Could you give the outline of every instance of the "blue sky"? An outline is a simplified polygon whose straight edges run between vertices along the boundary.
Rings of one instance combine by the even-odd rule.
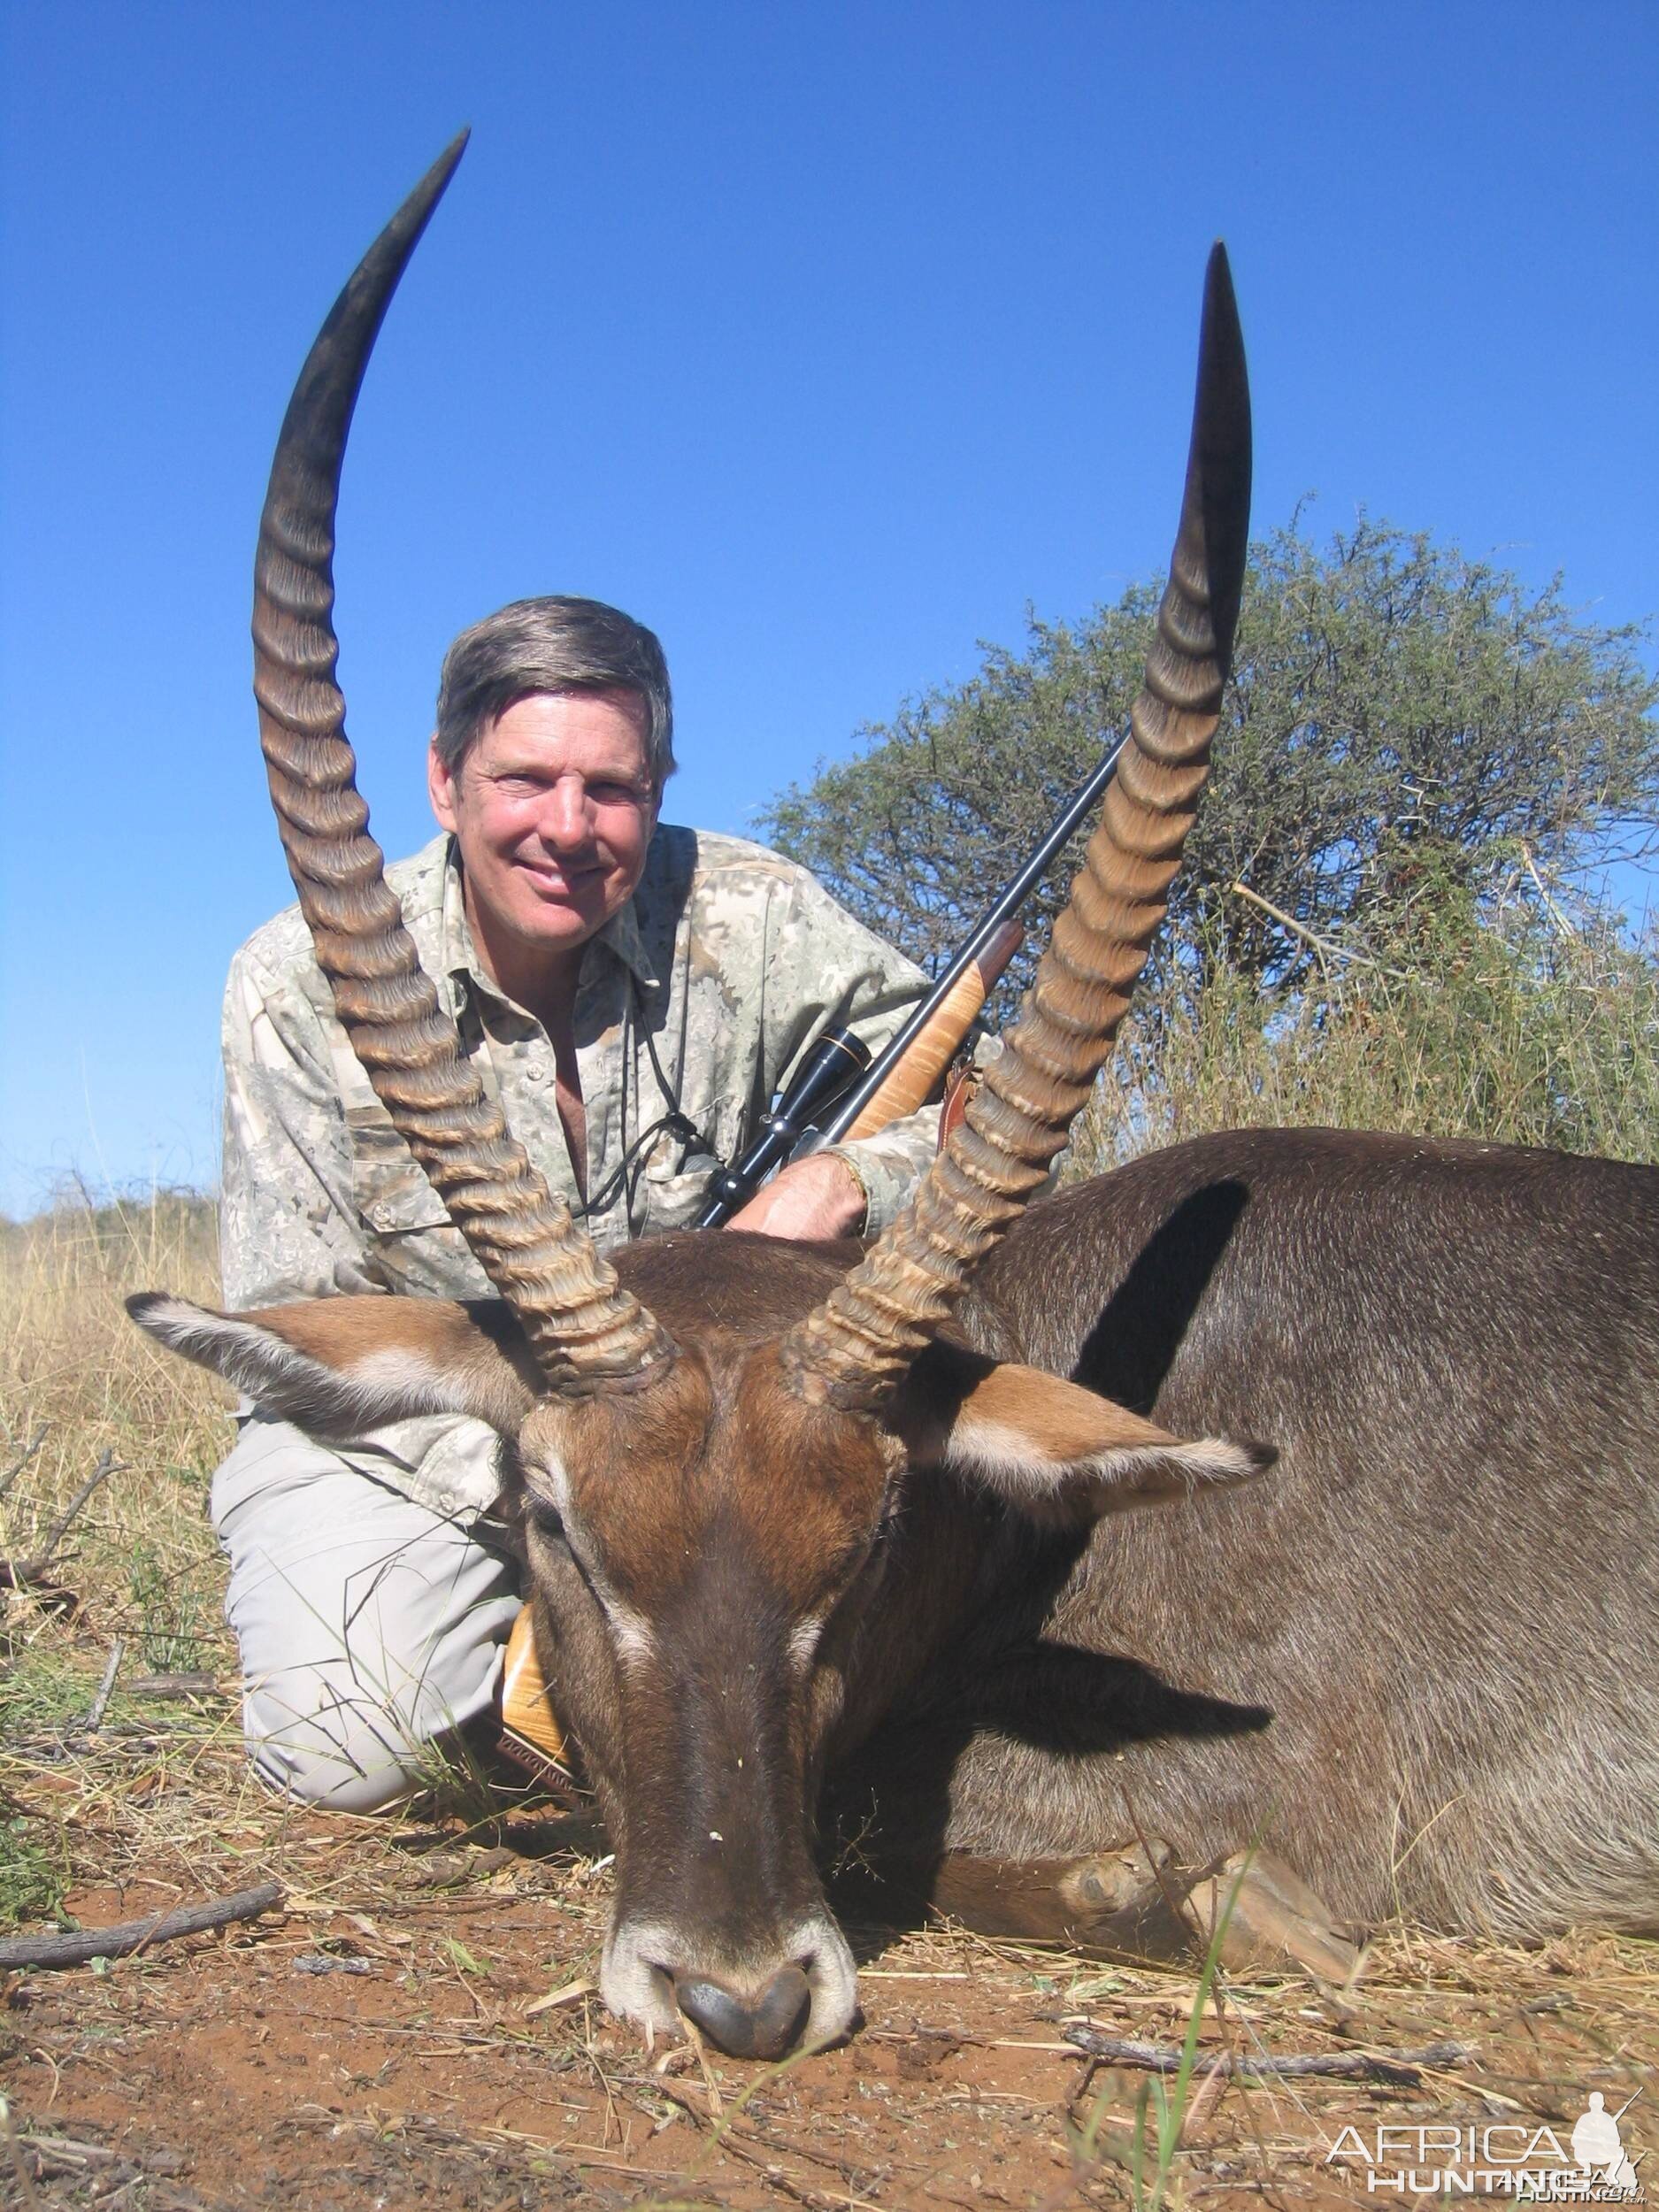
[[[59,1176],[211,1182],[216,1162],[218,994],[234,944],[290,895],[263,793],[249,687],[248,571],[272,438],[313,328],[373,233],[462,122],[473,143],[387,321],[347,460],[339,567],[343,676],[376,833],[396,852],[427,834],[419,767],[441,650],[457,628],[514,595],[568,588],[614,600],[660,630],[675,674],[682,769],[667,811],[728,830],[912,692],[969,673],[979,639],[1017,643],[1025,611],[1075,616],[1166,557],[1178,498],[1202,257],[1217,233],[1231,245],[1256,386],[1258,526],[1280,523],[1310,491],[1325,527],[1371,511],[1493,555],[1617,622],[1659,609],[1654,521],[1659,15],[1649,4],[1383,5],[737,4],[120,5],[12,0],[4,17],[0,357],[1,1209],[24,1210]]]

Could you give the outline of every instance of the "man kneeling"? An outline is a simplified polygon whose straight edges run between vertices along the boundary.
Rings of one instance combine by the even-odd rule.
[[[729,1158],[803,1049],[836,1020],[878,1046],[926,986],[921,972],[852,919],[796,864],[745,841],[658,823],[663,787],[674,765],[670,681],[657,637],[618,610],[577,597],[518,601],[461,634],[444,659],[427,783],[441,834],[387,875],[467,1058],[532,1158],[602,1248],[695,1221],[717,1161]],[[326,1448],[250,1406],[211,1490],[212,1519],[231,1564],[226,1609],[242,1653],[246,1741],[260,1774],[295,1796],[341,1810],[373,1811],[431,1778],[433,1743],[488,1714],[498,1697],[503,1644],[520,1609],[517,1566],[496,1508],[498,1439],[479,1421],[443,1415],[400,1421]],[[369,1086],[339,1024],[297,907],[261,927],[234,957],[226,998],[222,1271],[227,1307],[243,1310],[339,1291],[488,1298],[490,1286]],[[731,1224],[781,1238],[879,1233],[900,1209],[934,1148],[938,1113],[933,1109],[784,1169]]]

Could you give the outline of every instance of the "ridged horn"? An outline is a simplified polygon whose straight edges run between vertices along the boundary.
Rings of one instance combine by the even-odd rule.
[[[455,1031],[419,960],[358,793],[336,666],[332,563],[341,466],[358,388],[388,303],[467,142],[464,132],[426,173],[365,255],[330,312],[303,368],[280,434],[259,531],[254,600],[255,689],[270,788],[291,874],[339,1018],[371,1084],[495,1288],[511,1304],[553,1389],[567,1392],[634,1381],[673,1356],[672,1340],[626,1291],[518,1146],[459,1050]]]
[[[780,1347],[786,1372],[800,1394],[870,1412],[879,1409],[964,1294],[973,1271],[1044,1179],[1109,1053],[1160,920],[1204,780],[1230,662],[1248,547],[1251,452],[1248,391],[1242,342],[1225,250],[1217,243],[1207,269],[1194,424],[1179,529],[1129,738],[1080,870],[1011,1035],[909,1208],[822,1305],[788,1333]]]

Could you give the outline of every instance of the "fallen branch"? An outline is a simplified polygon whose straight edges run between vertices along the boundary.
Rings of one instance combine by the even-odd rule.
[[[0,1970],[33,1967],[62,1968],[84,1964],[97,1957],[118,1958],[180,1938],[257,1917],[280,1904],[285,1893],[280,1883],[268,1882],[244,1892],[100,1929],[9,1939],[0,1943]]]
[[[158,2177],[178,2174],[187,2162],[180,2154],[158,2150],[147,2155],[142,2166],[127,2155],[104,2146],[64,2137],[32,2133],[16,2137],[17,2150],[33,2162],[35,2177],[43,2180],[96,2174],[97,2202],[127,2202],[134,2187],[142,2184],[145,2188],[144,2203],[158,2212],[207,2212],[202,2199],[186,2187]],[[30,2185],[24,2201],[32,2210],[44,2203]],[[30,2182],[25,2165],[21,2178]]]
[[[221,1686],[215,1677],[204,1672],[173,1672],[148,1675],[134,1678],[128,1683],[126,1694],[128,1698],[172,1699],[228,1699],[234,1693]]]
[[[16,2131],[8,2099],[0,2094],[0,2131],[4,2134],[10,2162],[22,2194],[21,2201],[29,2212],[41,2212],[42,2200],[35,2188]]]
[[[18,2137],[18,2140],[42,2162],[50,2162],[65,2171],[126,2163],[120,2154],[108,2147],[69,2138],[33,2133]],[[42,2173],[41,2178],[50,2177]]]
[[[117,1462],[112,1449],[107,1448],[100,1455],[94,1470],[49,1526],[42,1547],[30,1565],[37,1571],[44,1569],[51,1561],[72,1525],[96,1490],[112,1473],[129,1471],[127,1463]]]
[[[1225,2052],[1199,2054],[1194,2070],[1245,2078],[1282,2078],[1316,2076],[1356,2078],[1415,2086],[1422,2068],[1441,2070],[1465,2062],[1471,2055],[1471,2047],[1448,2041],[1414,2051],[1379,2054],[1355,2051],[1253,2057]],[[1062,2029],[1064,2039],[1091,2057],[1163,2075],[1179,2074],[1185,2061],[1182,2050],[1106,2036],[1088,2025],[1072,2024]]]
[[[81,1726],[87,1734],[96,1732],[101,1724],[111,1694],[125,1649],[125,1640],[119,1637],[113,1640],[108,1662],[98,1688]]]
[[[72,1616],[80,1610],[81,1601],[76,1593],[37,1573],[35,1561],[15,1562],[0,1557],[0,1590],[12,1590],[27,1596],[32,1602],[45,1608],[59,1608]]]

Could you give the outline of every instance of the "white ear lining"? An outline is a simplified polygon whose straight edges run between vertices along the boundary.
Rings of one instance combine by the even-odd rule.
[[[352,1434],[379,1423],[418,1414],[464,1410],[443,1376],[418,1354],[405,1348],[384,1348],[364,1354],[344,1369],[334,1369],[267,1329],[194,1305],[177,1296],[156,1294],[128,1301],[133,1320],[168,1348],[221,1375],[257,1401],[311,1432]]]
[[[407,1413],[466,1411],[449,1378],[418,1352],[406,1348],[386,1348],[361,1356],[342,1371],[335,1371],[335,1379],[354,1388],[382,1398],[398,1410],[380,1417],[399,1417]]]
[[[205,1364],[215,1364],[209,1348],[216,1341],[218,1333],[227,1325],[223,1316],[169,1293],[150,1292],[134,1294],[126,1300],[127,1312],[138,1326],[170,1349]]]
[[[1040,1509],[1059,1503],[1064,1494],[1089,1493],[1102,1509],[1110,1510],[1249,1479],[1262,1471],[1267,1458],[1259,1448],[1215,1438],[1123,1445],[1071,1458],[1058,1457],[1044,1451],[1029,1435],[1004,1423],[968,1415],[951,1432],[945,1457],[951,1471],[983,1482],[1018,1507]]]
[[[137,1325],[171,1350],[216,1372],[256,1396],[276,1384],[293,1383],[328,1375],[320,1364],[272,1334],[248,1323],[204,1309],[177,1296],[159,1294],[128,1300],[127,1311]]]

